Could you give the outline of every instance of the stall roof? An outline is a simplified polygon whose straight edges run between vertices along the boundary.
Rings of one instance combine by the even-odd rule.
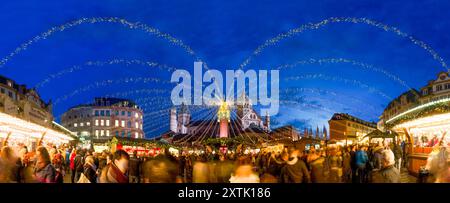
[[[363,137],[376,138],[393,138],[398,135],[394,132],[395,133],[389,133],[383,132],[378,129],[375,130],[368,134]]]

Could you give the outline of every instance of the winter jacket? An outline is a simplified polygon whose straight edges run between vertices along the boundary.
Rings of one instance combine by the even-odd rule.
[[[394,145],[394,149],[393,151],[395,159],[396,160],[400,159],[401,157],[402,159],[402,150],[400,146],[398,145]]]
[[[368,157],[366,152],[362,150],[358,150],[360,151],[357,151],[355,155],[356,161],[356,166],[360,167],[361,166],[365,166],[368,160]]]
[[[304,162],[296,157],[291,160],[287,162],[287,163],[281,170],[281,179],[282,183],[309,183],[311,180],[309,173]]]
[[[373,182],[376,183],[400,183],[400,173],[398,169],[393,166],[389,166],[387,167],[382,169],[374,173]]]
[[[75,170],[75,164],[74,160],[76,156],[76,154],[72,153],[70,156],[70,168],[71,170]]]
[[[139,176],[140,172],[139,170],[140,168],[140,160],[136,157],[131,157],[129,161],[129,176]]]
[[[85,163],[84,168],[83,174],[88,178],[91,183],[96,183],[97,177],[96,170],[95,166],[92,166],[88,164],[86,164]]]
[[[83,170],[84,163],[84,159],[81,155],[77,154],[75,157],[74,162],[75,170],[78,172],[82,172]]]
[[[310,163],[311,171],[311,179],[312,183],[324,183],[328,182],[329,170],[328,165],[323,157],[321,157],[315,160]]]
[[[55,169],[51,164],[48,164],[48,165],[41,169],[38,169],[36,168],[34,173],[38,182],[43,183],[55,183],[56,170]]]

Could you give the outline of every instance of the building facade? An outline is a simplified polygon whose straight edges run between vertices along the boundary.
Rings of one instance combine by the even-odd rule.
[[[39,144],[44,145],[58,145],[65,144],[74,139],[71,133],[72,133],[55,122],[53,121],[52,106],[51,101],[47,102],[43,101],[35,89],[28,89],[26,85],[18,84],[11,79],[1,76],[0,77],[0,146],[8,144],[9,146],[16,147],[23,145],[27,146],[30,150],[34,150]]]
[[[332,117],[328,122],[329,124],[330,138],[339,141],[345,141],[348,145],[353,143],[362,141],[363,137],[377,128],[377,124],[360,119],[345,113],[335,113]]]
[[[108,139],[112,136],[134,138],[144,138],[145,136],[143,129],[143,112],[138,105],[136,105],[133,101],[125,99],[113,98],[96,98],[92,104],[79,105],[71,108],[61,116],[62,125],[74,132],[80,137],[84,139]]]
[[[25,120],[41,125],[49,127],[52,125],[53,118],[52,111],[52,106],[51,101],[47,102],[43,101],[35,90],[36,89],[29,89],[24,85],[19,85],[14,81],[5,77],[0,76],[0,111],[1,111],[13,116],[19,117]]]

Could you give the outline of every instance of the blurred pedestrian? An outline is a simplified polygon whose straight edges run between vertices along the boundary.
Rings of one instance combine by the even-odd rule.
[[[151,159],[145,163],[144,164],[143,168],[144,178],[144,183],[175,183],[180,180],[177,179],[177,178],[179,174],[177,164],[164,154],[161,154],[152,159]]]
[[[282,183],[310,183],[310,176],[305,164],[302,160],[299,159],[299,154],[300,156],[299,150],[293,149],[291,147],[289,157],[283,156],[284,160],[286,163],[281,170],[280,178]]]
[[[361,146],[359,150],[356,152],[355,156],[356,160],[356,164],[357,168],[356,175],[358,179],[357,183],[363,183],[367,181],[365,181],[366,175],[366,165],[368,161],[368,156],[365,150],[366,148],[365,146]]]
[[[97,181],[97,168],[95,164],[95,162],[93,156],[87,156],[85,159],[85,163],[83,168],[83,172],[84,176],[88,179],[90,183],[96,183]]]
[[[127,175],[129,165],[129,161],[130,157],[129,157],[128,153],[122,150],[117,150],[114,154],[110,164],[108,164],[102,171],[100,179],[100,183],[128,183],[129,181]]]
[[[56,181],[55,177],[56,175],[56,171],[52,164],[51,165],[50,156],[46,148],[42,146],[41,146],[37,148],[36,154],[37,160],[36,165],[34,171],[34,175],[36,180],[41,183],[55,183]]]
[[[19,157],[16,156],[12,148],[8,146],[4,146],[1,150],[1,156],[0,156],[3,162],[5,169],[2,173],[6,174],[6,178],[8,182],[13,183],[19,183],[21,179],[20,177],[21,163]]]
[[[259,177],[255,171],[253,171],[253,167],[251,164],[251,159],[246,159],[248,160],[242,160],[238,165],[236,169],[234,174],[230,177],[230,183],[259,183],[260,181]]]
[[[373,182],[374,183],[400,183],[400,173],[398,169],[394,166],[395,164],[395,158],[394,153],[390,150],[384,150],[381,152],[382,156],[382,168],[378,171],[374,173]]]
[[[75,176],[76,172],[75,165],[75,159],[77,152],[77,150],[75,149],[73,149],[71,154],[70,155],[70,161],[71,177],[71,183],[75,183]]]

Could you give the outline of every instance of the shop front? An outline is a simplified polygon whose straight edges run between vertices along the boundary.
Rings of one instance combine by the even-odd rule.
[[[59,146],[70,142],[75,140],[75,136],[71,134],[71,132],[54,122],[48,127],[40,125],[0,112],[0,147],[5,146],[11,146],[14,150],[18,150],[22,146],[27,146],[29,151],[33,151],[39,146]]]
[[[405,149],[408,155],[408,169],[411,174],[417,175],[421,167],[426,165],[428,156],[435,146],[441,144],[447,147],[448,151],[450,144],[450,137],[447,135],[450,131],[450,113],[449,102],[439,103],[424,109],[418,109],[415,111],[410,111],[398,117],[398,120],[392,120],[391,129],[399,134],[399,140],[405,141]]]

